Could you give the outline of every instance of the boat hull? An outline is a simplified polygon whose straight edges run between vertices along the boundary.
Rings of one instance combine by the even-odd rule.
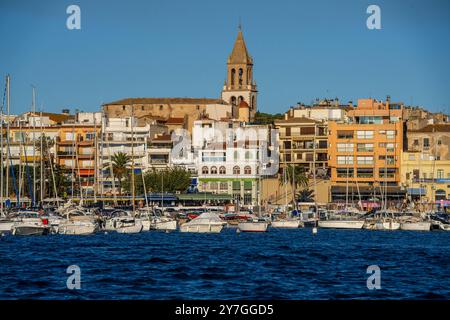
[[[95,233],[96,229],[96,227],[94,224],[90,225],[86,224],[87,225],[67,224],[63,224],[58,226],[58,232],[59,234],[70,235],[89,235]]]
[[[14,222],[10,222],[9,220],[8,222],[2,221],[4,222],[0,222],[0,233],[11,232],[12,228],[14,224]]]
[[[396,222],[376,222],[375,225],[375,230],[399,230],[400,228],[400,223]]]
[[[290,228],[292,229],[299,228],[301,225],[300,221],[296,220],[287,220],[285,221],[274,221],[271,223],[271,227],[276,228]]]
[[[319,220],[317,225],[321,228],[345,229],[362,229],[364,224],[364,221],[359,221],[333,220]]]
[[[202,233],[219,233],[223,230],[223,225],[219,224],[195,224],[187,225],[189,224],[184,224],[180,226],[180,232]]]
[[[400,229],[402,230],[421,231],[430,231],[431,229],[431,223],[429,222],[405,222],[400,224]]]
[[[266,232],[268,227],[268,223],[264,222],[240,222],[238,225],[238,230],[240,230],[242,232]]]
[[[14,235],[23,236],[44,235],[48,234],[49,230],[49,228],[44,226],[22,225],[23,226],[18,225],[20,226],[13,226],[12,229],[12,234]]]
[[[143,229],[143,225],[141,223],[130,226],[126,226],[118,228],[116,230],[117,233],[126,234],[136,233],[140,233]]]

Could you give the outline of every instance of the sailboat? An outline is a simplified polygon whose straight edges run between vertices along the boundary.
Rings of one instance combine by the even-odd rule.
[[[331,211],[329,211],[325,214],[327,219],[318,221],[318,227],[323,228],[346,229],[362,229],[366,221],[362,220],[360,211],[353,207],[349,207],[348,202],[349,173],[349,169],[347,166],[346,185],[346,202],[344,210],[340,211],[335,215],[331,216]]]
[[[266,232],[268,228],[269,224],[266,220],[261,217],[261,190],[262,186],[261,179],[261,174],[259,175],[258,186],[258,218],[250,218],[249,217],[247,221],[239,222],[238,225],[238,230],[241,232]],[[262,154],[261,151],[260,154]]]
[[[295,229],[300,227],[302,222],[298,219],[294,219],[291,217],[289,217],[287,199],[287,187],[286,174],[286,170],[284,170],[283,173],[283,181],[285,185],[285,212],[286,218],[284,219],[278,219],[274,221],[271,222],[271,227],[276,228],[282,228]]]

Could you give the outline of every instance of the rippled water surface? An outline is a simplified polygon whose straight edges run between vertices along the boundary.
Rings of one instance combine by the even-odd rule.
[[[78,237],[57,235],[38,237],[16,237],[8,235],[0,238],[0,299],[223,299],[450,299],[450,232],[417,232],[397,231],[393,232],[354,230],[335,230],[319,229],[319,233],[313,237],[310,229],[286,230],[271,230],[264,234],[237,234],[235,229],[226,229],[220,234],[200,234],[151,232],[129,235],[112,233]],[[378,265],[381,269],[381,290],[368,290],[366,285],[367,277],[366,270],[369,265]],[[69,290],[66,286],[67,275],[66,270],[69,265],[78,265],[81,269],[81,290]]]

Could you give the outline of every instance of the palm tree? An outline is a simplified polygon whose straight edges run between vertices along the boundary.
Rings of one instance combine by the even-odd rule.
[[[285,178],[284,175],[280,175],[279,180],[280,184],[282,184],[287,183],[291,185],[292,189],[292,193],[294,202],[295,202],[295,196],[297,187],[301,187],[306,188],[308,187],[309,181],[308,177],[305,172],[303,168],[299,166],[289,165],[287,165],[284,170],[286,170],[285,174],[287,174]]]
[[[298,193],[296,197],[298,202],[313,202],[314,200],[314,191],[309,189],[307,189],[305,188]]]
[[[114,178],[117,178],[119,183],[119,195],[122,195],[122,180],[124,176],[128,173],[130,165],[131,159],[131,157],[127,154],[123,152],[116,152],[111,158],[112,163],[112,167]],[[106,165],[109,167],[109,164]]]

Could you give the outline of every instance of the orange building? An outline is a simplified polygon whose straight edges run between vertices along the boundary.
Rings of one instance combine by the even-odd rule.
[[[399,187],[401,178],[400,173],[401,155],[403,147],[403,121],[402,116],[403,104],[391,102],[389,96],[385,102],[369,99],[360,99],[356,108],[348,112],[348,120],[344,122],[329,121],[329,166],[331,170],[331,201],[356,201],[362,200],[365,207],[373,205],[368,202],[383,198],[387,194],[388,201],[404,199],[404,192]]]
[[[84,124],[74,123],[72,124],[65,124],[60,127],[59,135],[56,139],[56,149],[57,163],[65,169],[70,176],[71,173],[75,180],[74,183],[78,186],[81,182],[82,189],[87,189],[92,194],[94,186],[94,179],[96,166],[97,152],[98,149],[96,143],[98,143],[96,137],[100,134],[101,126],[92,124]],[[79,190],[75,190],[74,193],[79,195]]]

